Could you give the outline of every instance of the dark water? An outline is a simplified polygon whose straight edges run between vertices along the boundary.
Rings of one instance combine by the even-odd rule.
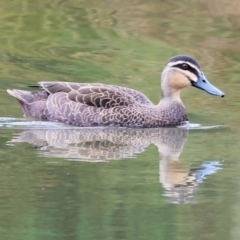
[[[0,235],[1,239],[176,239],[214,239],[218,240],[239,239],[240,209],[239,205],[240,193],[240,113],[239,95],[240,89],[240,2],[235,0],[230,2],[220,0],[178,1],[140,1],[97,0],[47,1],[15,0],[11,1],[0,1],[0,73],[0,157]],[[214,84],[226,93],[225,99],[214,97],[196,89],[190,88],[182,92],[182,98],[187,108],[191,124],[191,129],[119,129],[113,128],[81,129],[61,124],[24,119],[16,101],[5,92],[7,88],[25,88],[29,85],[34,85],[37,81],[50,80],[89,82],[101,82],[131,87],[142,91],[157,103],[160,96],[159,82],[160,74],[165,62],[174,54],[188,54],[194,56],[201,64],[206,76]]]

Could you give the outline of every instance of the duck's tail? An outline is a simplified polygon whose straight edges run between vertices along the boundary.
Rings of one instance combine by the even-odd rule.
[[[48,97],[49,94],[45,91],[44,90],[35,92],[33,92],[22,90],[15,89],[11,90],[8,89],[7,92],[11,95],[17,99],[20,104],[25,115],[37,118],[44,119],[46,118],[44,112],[46,105],[46,101]]]

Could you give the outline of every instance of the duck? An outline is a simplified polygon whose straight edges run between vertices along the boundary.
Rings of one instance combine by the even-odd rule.
[[[154,128],[163,127],[173,127],[178,126],[188,121],[187,111],[180,97],[180,93],[182,89],[192,86],[202,90],[212,95],[223,97],[226,95],[223,92],[209,82],[205,76],[198,62],[192,57],[185,55],[178,55],[170,58],[165,65],[161,75],[161,88],[162,94],[159,103],[155,105],[149,98],[139,91],[129,88],[121,86],[110,85],[99,83],[82,83],[53,81],[47,82],[43,81],[38,83],[39,90],[35,91],[28,91],[16,89],[8,89],[7,92],[18,100],[21,106],[25,116],[51,121],[56,121],[82,127],[94,127],[99,126],[122,127]]]

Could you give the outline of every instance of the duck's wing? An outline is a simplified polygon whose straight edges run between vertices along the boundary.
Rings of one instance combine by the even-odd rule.
[[[125,106],[134,105],[135,101],[131,96],[124,92],[120,90],[113,87],[93,86],[83,86],[85,87],[81,87],[77,90],[73,90],[71,91],[67,94],[67,98],[71,101],[72,101],[84,104],[88,106],[97,107],[110,108],[118,106]]]
[[[67,103],[74,106],[77,103],[84,104],[84,105],[89,107],[106,108],[106,109],[119,106],[128,106],[132,105],[137,104],[133,97],[128,94],[127,93],[120,90],[111,86],[105,87],[107,86],[90,86],[84,85],[86,86],[80,87],[77,90],[73,89],[69,92],[59,91],[51,95],[53,96],[48,100],[58,105],[61,105]],[[66,99],[63,101],[61,100]]]
[[[82,88],[89,88],[110,89],[114,89],[114,92],[118,90],[122,93],[124,93],[130,96],[137,102],[141,104],[149,105],[153,105],[153,103],[142,93],[136,90],[129,88],[119,86],[103,84],[99,83],[84,83],[64,82],[39,82],[38,84],[49,93],[52,94],[59,92],[64,92],[68,93],[72,91],[77,91],[81,89]]]

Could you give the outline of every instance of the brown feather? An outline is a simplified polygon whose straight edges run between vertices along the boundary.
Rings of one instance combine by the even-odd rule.
[[[95,92],[103,88],[105,89],[109,89],[109,88],[118,90],[125,93],[129,95],[136,101],[140,103],[140,104],[153,105],[153,103],[142,93],[136,90],[124,87],[119,86],[109,85],[98,83],[84,83],[64,82],[38,82],[39,85],[49,93],[53,94],[59,92],[64,92],[68,93],[74,90],[78,91],[79,90],[83,92],[88,91],[92,88],[95,88]]]
[[[128,106],[135,103],[134,99],[131,96],[124,92],[113,87],[112,88],[108,87],[85,86],[81,88],[80,88],[76,91],[74,90],[69,92],[67,96],[67,98],[71,101],[72,101],[84,104],[88,106],[100,107],[105,108],[110,108],[118,106]]]

